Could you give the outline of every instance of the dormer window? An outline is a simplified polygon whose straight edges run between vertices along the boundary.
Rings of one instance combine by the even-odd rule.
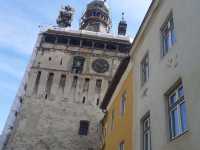
[[[75,56],[73,61],[72,72],[73,73],[79,74],[82,73],[84,65],[85,58],[80,56]]]

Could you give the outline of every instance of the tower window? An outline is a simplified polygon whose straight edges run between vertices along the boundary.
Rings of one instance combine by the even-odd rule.
[[[124,53],[128,53],[130,49],[130,45],[120,44],[119,47],[119,52]]]
[[[84,95],[82,102],[84,105],[85,103],[86,97]]]
[[[82,47],[84,47],[88,48],[92,47],[92,41],[90,40],[84,39],[82,42]]]
[[[54,74],[55,73],[49,73],[49,74],[46,85],[46,90],[45,90],[48,96],[49,95],[50,95],[53,82]]]
[[[97,13],[98,18],[101,14],[100,12],[97,12]]]
[[[102,82],[102,80],[101,79],[97,79],[96,82],[96,90],[99,91],[101,90]]]
[[[65,84],[66,80],[66,75],[62,74],[64,75],[61,75],[60,83],[59,84],[59,88],[61,88],[64,93]]]
[[[64,36],[58,36],[58,38],[57,43],[60,44],[67,44],[68,42],[68,37]]]
[[[80,56],[75,56],[73,61],[72,72],[73,73],[77,73],[78,74],[82,73],[84,65],[85,58]]]
[[[97,14],[94,10],[93,15],[93,16],[97,16],[95,15]]]
[[[94,47],[97,49],[104,49],[104,42],[98,41],[96,41]]]
[[[70,41],[70,45],[75,46],[80,46],[80,39],[78,38],[71,38]]]
[[[87,92],[89,89],[89,84],[90,80],[91,79],[87,78],[86,77],[83,89],[83,92]]]
[[[110,50],[116,50],[117,46],[116,48],[116,44],[114,44],[110,43],[112,44],[107,44],[107,49]]]
[[[79,134],[80,135],[82,135],[87,136],[88,135],[89,125],[89,121],[82,121],[84,120],[80,121]]]
[[[50,35],[46,35],[45,38],[45,42],[49,43],[53,43],[52,44],[56,42],[56,36]]]
[[[38,71],[35,83],[34,89],[34,93],[37,94],[40,80],[41,76],[41,71]]]
[[[77,87],[78,77],[76,76],[74,76],[72,83],[72,87],[75,88]]]
[[[96,104],[98,106],[100,101],[98,97]]]

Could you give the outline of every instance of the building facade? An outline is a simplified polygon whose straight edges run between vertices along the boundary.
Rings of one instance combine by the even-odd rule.
[[[103,100],[103,102],[101,106],[102,109],[105,113],[105,115],[101,123],[102,123],[102,132],[101,149],[104,150],[115,150],[113,149],[122,150],[133,150],[134,146],[133,131],[134,127],[133,120],[133,114],[134,116],[133,110],[134,100],[133,87],[132,64],[128,61],[124,61],[120,66],[117,72],[112,83],[107,91],[106,95]]]
[[[127,57],[131,46],[130,38],[124,35],[125,26],[122,31],[123,35],[114,35],[109,33],[111,25],[111,20],[108,7],[105,1],[99,0],[94,0],[88,4],[80,25],[80,30],[71,30],[70,27],[74,10],[69,6],[63,7],[59,14],[57,21],[59,27],[50,27],[44,30],[39,34],[38,39],[31,62],[28,68],[19,93],[13,107],[14,108],[10,115],[4,134],[5,138],[4,143],[3,150],[90,150],[94,150],[98,149],[99,141],[99,121],[102,119],[103,115],[99,107],[103,97],[119,65],[123,59]]]
[[[200,79],[199,81],[200,71],[199,59],[200,53],[199,49],[200,29],[199,31],[200,20],[198,15],[200,3],[198,0],[192,0],[188,1],[184,0],[154,0],[151,5],[135,38],[131,52],[133,64],[133,70],[135,85],[135,105],[134,109],[135,115],[134,120],[136,129],[133,137],[135,137],[135,149],[140,150],[200,150],[200,145],[199,140],[200,134],[199,123],[200,125],[199,109],[200,103],[199,99],[200,95]]]

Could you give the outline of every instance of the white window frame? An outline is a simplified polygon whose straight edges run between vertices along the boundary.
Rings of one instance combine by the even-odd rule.
[[[182,121],[182,116],[183,114],[181,112],[181,105],[183,105],[184,104],[185,106],[186,107],[186,102],[184,96],[184,89],[182,83],[180,83],[177,87],[176,86],[170,94],[169,93],[168,99],[168,103],[169,119],[169,123],[170,135],[170,139],[172,140],[180,136],[186,132],[188,131],[187,118],[187,107],[186,109],[185,107],[186,110],[185,114],[186,116],[185,115],[186,119],[186,122],[184,123]],[[176,120],[178,124],[178,130],[177,132],[179,133],[175,133],[176,131],[176,127],[174,127],[174,123],[172,119],[173,119],[172,112],[173,114],[174,110],[177,110],[177,114],[178,120]],[[181,96],[179,96],[179,90],[182,89],[183,95]],[[171,98],[174,97],[175,95],[175,102],[173,103],[171,103]],[[184,130],[184,124],[186,125],[186,127]]]
[[[174,23],[174,19],[173,14],[171,11],[170,13],[162,26],[160,30],[161,32],[161,42],[162,46],[161,51],[161,57],[164,57],[169,51],[169,49],[171,49],[175,43],[176,41],[176,37]]]
[[[148,113],[144,116],[146,117],[143,117],[142,122],[142,131],[143,145],[143,150],[151,150],[151,134],[150,119],[150,113]],[[147,140],[148,145],[146,145],[146,134],[148,137],[148,142]]]

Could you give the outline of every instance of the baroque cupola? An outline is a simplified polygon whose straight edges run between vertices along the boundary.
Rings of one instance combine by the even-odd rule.
[[[94,0],[88,4],[86,9],[81,19],[80,28],[82,30],[87,30],[97,32],[109,32],[111,27],[111,22],[109,8],[106,2],[106,0]]]
[[[62,28],[67,27],[71,27],[71,24],[73,19],[74,9],[69,5],[67,6],[63,6],[60,11],[59,14],[58,18],[57,19],[57,23],[59,27],[64,27]]]

